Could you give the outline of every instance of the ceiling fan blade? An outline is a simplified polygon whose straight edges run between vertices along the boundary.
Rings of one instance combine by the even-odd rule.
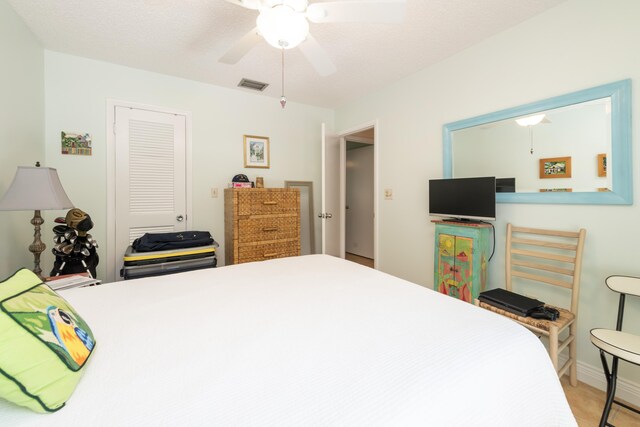
[[[307,16],[308,20],[315,23],[334,22],[361,22],[384,23],[399,23],[404,20],[406,0],[356,0],[358,1],[340,2],[327,2],[310,4],[307,9]]]
[[[257,10],[261,7],[261,1],[259,0],[225,0],[225,1],[248,9]]]
[[[336,72],[337,70],[335,66],[324,50],[315,39],[309,33],[305,41],[304,41],[298,46],[304,55],[309,61],[321,77],[327,76]]]
[[[232,46],[223,56],[219,58],[219,62],[230,64],[235,64],[255,46],[262,38],[258,33],[257,27],[247,33]]]

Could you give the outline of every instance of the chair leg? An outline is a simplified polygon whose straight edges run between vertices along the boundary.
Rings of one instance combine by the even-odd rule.
[[[574,387],[578,386],[577,373],[577,325],[575,321],[570,326],[570,334],[573,338],[572,342],[569,345],[569,357],[571,361],[570,372],[570,384]]]
[[[603,366],[603,368],[607,382],[607,395],[605,404],[599,425],[599,427],[604,427],[608,425],[608,420],[611,408],[614,400],[617,380],[618,361],[618,357],[613,357],[611,373],[609,372],[608,365],[603,351],[601,349],[600,355]]]
[[[558,339],[558,327],[551,325],[549,332],[549,352],[551,360],[552,360],[553,366],[557,373],[559,368],[558,363],[558,348],[559,344]]]

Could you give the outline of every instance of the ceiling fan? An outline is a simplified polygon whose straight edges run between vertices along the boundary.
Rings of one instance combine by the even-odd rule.
[[[318,2],[309,4],[308,0],[226,0],[226,1],[248,9],[259,11],[255,27],[240,39],[218,60],[223,63],[235,64],[263,38],[271,45],[279,49],[290,49],[297,46],[321,76],[326,76],[337,72],[336,68],[324,50],[309,32],[309,23],[346,22],[398,23],[403,20],[406,0],[362,0]]]

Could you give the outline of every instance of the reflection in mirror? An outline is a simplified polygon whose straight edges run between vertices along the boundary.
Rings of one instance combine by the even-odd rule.
[[[444,176],[456,178],[479,176],[497,176],[497,202],[627,204],[632,203],[630,108],[630,81],[626,80],[446,125],[444,129]]]
[[[545,111],[541,113],[502,120],[452,132],[452,175],[457,178],[494,175],[498,178],[515,178],[515,192],[538,192],[543,190],[570,189],[575,192],[594,192],[601,188],[612,189],[611,176],[598,176],[598,155],[603,154],[605,159],[611,159],[611,99],[609,97]],[[540,159],[549,159],[569,156],[572,167],[571,177],[558,173],[553,173],[552,165],[561,168],[562,164],[558,162],[547,162],[546,173],[540,174]]]
[[[300,235],[301,255],[315,254],[315,239],[313,197],[313,182],[309,181],[285,181],[284,184],[285,188],[298,188],[300,192]]]

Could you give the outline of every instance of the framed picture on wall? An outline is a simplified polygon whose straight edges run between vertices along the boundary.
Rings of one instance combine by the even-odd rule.
[[[243,143],[244,147],[244,168],[270,168],[269,138],[267,137],[249,135],[244,135]]]
[[[539,179],[550,178],[571,178],[571,157],[558,157],[554,158],[543,158],[539,160]]]
[[[607,175],[607,158],[606,154],[602,153],[597,155],[597,176],[600,177],[606,177]]]

